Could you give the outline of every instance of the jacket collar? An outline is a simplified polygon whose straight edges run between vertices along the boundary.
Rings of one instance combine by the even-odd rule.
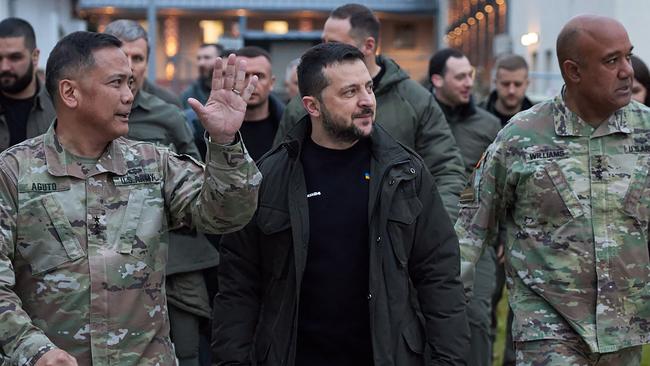
[[[593,127],[580,118],[577,114],[571,111],[566,105],[564,101],[564,87],[561,93],[554,98],[553,102],[553,117],[555,128],[555,133],[559,136],[570,136],[597,137],[617,133],[623,133],[628,134],[632,132],[627,123],[627,108],[623,107],[612,114],[609,118],[596,128]]]
[[[82,179],[106,172],[111,172],[118,175],[123,175],[127,173],[127,168],[122,147],[123,138],[119,138],[111,142],[99,158],[95,166],[88,170],[83,164],[79,163],[76,157],[65,150],[58,140],[55,130],[57,122],[56,119],[44,136],[44,144],[45,160],[47,167],[49,173],[54,176],[72,176],[76,178]]]
[[[453,107],[447,105],[442,102],[436,97],[434,92],[434,98],[441,108],[445,116],[446,120],[450,123],[454,123],[461,122],[468,118],[476,113],[476,108],[473,101],[473,99],[471,96],[469,103]]]
[[[495,106],[497,99],[497,91],[493,90],[489,95],[487,99],[483,103],[478,105],[490,112],[493,113],[497,110]],[[524,111],[528,109],[534,105],[528,97],[524,96],[522,103],[521,110],[519,111]]]
[[[378,124],[374,123],[370,137],[371,143],[371,153],[378,166],[387,166],[408,159],[409,155],[403,146],[394,139]],[[300,156],[305,139],[311,132],[311,122],[308,115],[300,120],[288,133],[284,141],[280,146],[286,146],[290,158],[294,159]]]

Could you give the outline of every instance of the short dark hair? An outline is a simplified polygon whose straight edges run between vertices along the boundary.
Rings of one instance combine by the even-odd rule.
[[[58,93],[58,85],[59,81],[72,75],[82,73],[95,64],[95,60],[93,56],[93,52],[99,49],[112,47],[119,48],[122,46],[122,42],[114,36],[109,34],[81,31],[77,31],[66,36],[59,41],[51,52],[47,61],[46,68],[46,88],[51,97],[55,100]]]
[[[430,79],[433,74],[444,76],[446,69],[446,63],[448,59],[452,57],[457,58],[462,58],[466,56],[460,51],[456,49],[450,48],[446,48],[440,50],[433,54],[429,61],[428,75]]]
[[[125,19],[119,19],[109,23],[104,30],[104,33],[112,35],[124,42],[133,42],[139,39],[144,39],[147,45],[147,58],[148,58],[150,51],[147,32],[139,23],[133,20]]]
[[[647,92],[644,102],[645,106],[650,106],[650,73],[648,68],[646,64],[638,57],[633,55],[631,58],[631,61],[634,72],[634,78],[641,84],[645,87]]]
[[[223,45],[216,43],[202,43],[199,47],[199,49],[203,48],[212,47],[216,49],[217,53],[217,57],[221,56],[223,55],[225,50],[223,46]]]
[[[380,28],[380,23],[379,21],[370,9],[363,5],[352,3],[341,6],[335,9],[330,13],[330,17],[336,19],[349,19],[350,25],[351,25],[350,36],[358,40],[362,40],[369,36],[373,37],[376,41],[376,44],[378,44]]]
[[[323,90],[330,84],[322,70],[327,67],[337,63],[350,62],[357,60],[364,61],[364,55],[360,50],[353,46],[341,43],[332,42],[330,43],[323,43],[312,47],[303,54],[297,69],[299,89],[301,96],[314,96],[319,99]]]
[[[244,57],[249,58],[253,58],[262,56],[266,58],[271,64],[271,55],[267,51],[260,47],[254,46],[246,46],[238,49],[234,52],[236,56]]]
[[[11,17],[5,19],[0,22],[0,38],[20,37],[24,37],[24,43],[26,48],[32,51],[36,48],[36,43],[35,34],[33,28],[30,23],[20,18]]]
[[[500,56],[497,60],[495,66],[495,70],[502,69],[509,71],[514,71],[522,69],[528,70],[528,65],[526,61],[522,56],[514,54],[505,54],[507,55]]]

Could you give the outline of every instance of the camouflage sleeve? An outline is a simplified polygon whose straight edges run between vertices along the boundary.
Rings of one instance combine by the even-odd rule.
[[[458,197],[466,181],[464,163],[459,149],[443,113],[430,93],[426,99],[418,101],[422,104],[416,108],[420,121],[416,135],[415,150],[424,160],[427,167],[433,176],[446,210],[453,223],[456,219],[458,214]]]
[[[8,359],[10,365],[33,365],[46,352],[56,347],[42,331],[33,324],[30,317],[22,308],[21,298],[13,291],[16,283],[12,261],[14,257],[16,228],[16,187],[15,170],[9,169],[4,161],[0,161],[0,345],[2,352]]]
[[[247,224],[256,210],[258,192],[262,177],[254,162],[246,151],[240,135],[236,143],[226,146],[208,142],[207,160],[205,168],[195,160],[187,156],[169,155],[166,162],[165,196],[170,216],[170,229],[186,226],[208,233],[221,234],[239,230]]]
[[[487,150],[483,157],[479,162],[467,185],[466,189],[461,193],[459,217],[455,225],[455,229],[459,239],[461,259],[461,279],[467,292],[472,290],[474,276],[474,268],[479,258],[487,245],[497,246],[498,242],[500,220],[505,211],[506,179],[507,167],[504,156],[504,149],[502,143],[497,139]]]
[[[273,143],[273,147],[278,146],[284,139],[287,134],[303,117],[307,115],[306,111],[305,111],[300,98],[295,96],[287,105],[284,111],[275,136]]]

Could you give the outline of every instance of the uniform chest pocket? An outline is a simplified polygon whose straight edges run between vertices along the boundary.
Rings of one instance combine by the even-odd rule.
[[[128,198],[118,233],[114,238],[116,242],[114,246],[120,254],[129,255],[144,262],[148,266],[155,270],[163,268],[166,260],[167,251],[159,245],[166,232],[164,209],[164,201],[161,196],[160,185],[155,183],[140,184],[128,185],[121,188],[128,190]]]
[[[644,155],[639,155],[630,179],[630,183],[623,202],[623,211],[637,220],[643,227],[647,227],[650,216],[649,208],[650,206],[650,156]]]
[[[556,229],[574,219],[583,215],[583,210],[576,194],[567,180],[561,166],[556,161],[552,161],[536,169],[531,178],[531,182],[532,186],[527,187],[528,200],[527,205],[530,207],[536,207],[535,215],[530,215],[523,218],[525,225],[533,227],[538,226],[549,226]]]
[[[19,199],[20,203],[17,226],[17,240],[16,247],[22,257],[29,263],[33,275],[42,274],[85,256],[85,253],[71,225],[54,193],[43,194],[25,193],[19,193]]]

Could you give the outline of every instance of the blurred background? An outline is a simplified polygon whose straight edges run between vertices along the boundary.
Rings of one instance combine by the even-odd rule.
[[[330,10],[349,1],[329,0],[21,0],[0,0],[0,18],[15,16],[24,18],[35,27],[38,46],[41,50],[40,67],[44,68],[49,52],[61,37],[75,30],[101,31],[110,21],[121,18],[137,20],[149,31],[151,50],[149,79],[178,93],[197,77],[196,52],[201,43],[219,43],[229,50],[246,45],[258,45],[269,51],[273,59],[273,71],[278,80],[283,80],[286,65],[312,45],[319,42],[322,27]],[[527,92],[536,101],[556,94],[562,84],[555,55],[555,39],[562,25],[572,16],[583,13],[607,15],[616,18],[626,26],[637,55],[646,61],[650,60],[650,47],[643,42],[650,10],[650,0],[358,0],[375,11],[382,24],[379,52],[396,60],[415,80],[423,80],[427,72],[428,59],[437,49],[450,46],[462,49],[476,68],[478,78],[475,90],[479,99],[489,91],[492,66],[500,53],[513,52],[524,56],[530,65],[531,85]],[[275,92],[282,93],[282,82],[277,82]]]

